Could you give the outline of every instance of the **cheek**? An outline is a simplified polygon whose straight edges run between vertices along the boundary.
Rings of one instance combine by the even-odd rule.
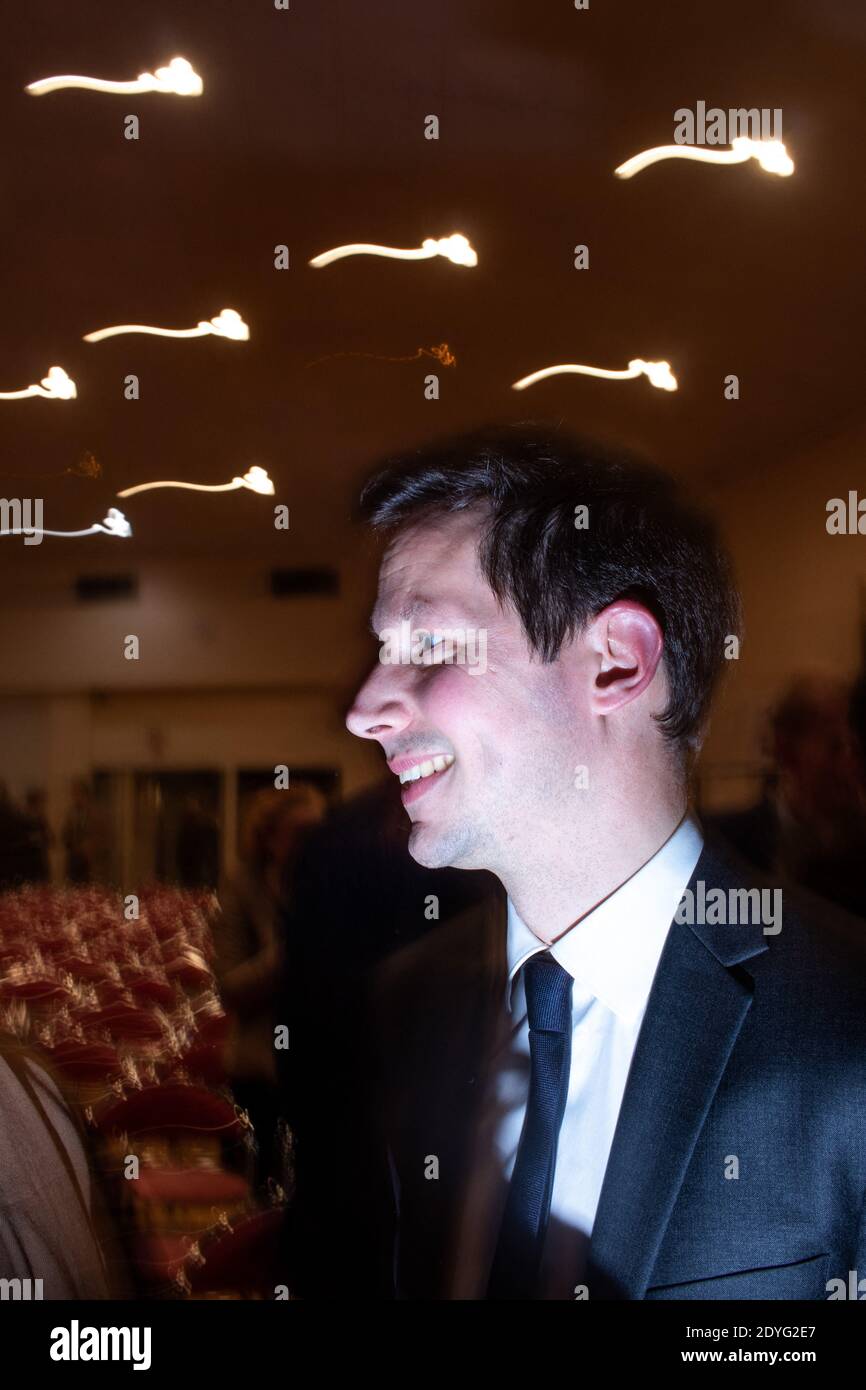
[[[463,756],[472,755],[473,748],[489,771],[497,766],[519,764],[548,736],[546,720],[549,716],[542,701],[534,697],[532,688],[500,671],[469,675],[464,668],[446,666],[428,674],[416,694],[417,704],[424,724],[443,733]]]
[[[483,720],[522,720],[528,717],[536,717],[542,709],[542,703],[533,692],[532,684],[518,679],[505,669],[487,669],[472,675],[464,665],[446,665],[425,670],[413,692],[419,708],[430,719],[438,715]]]
[[[469,676],[464,668],[444,666],[425,673],[415,693],[416,702],[425,722],[454,738],[459,737],[461,728],[466,731],[490,720],[490,692],[484,688],[484,676]]]

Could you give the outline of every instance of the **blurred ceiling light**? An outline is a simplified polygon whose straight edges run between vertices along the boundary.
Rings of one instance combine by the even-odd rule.
[[[669,145],[653,148],[638,154],[616,168],[614,172],[619,178],[630,178],[652,164],[666,159],[679,158],[720,165],[730,165],[741,164],[753,157],[765,172],[787,177],[793,174],[795,167],[782,141],[774,140],[762,141],[743,136],[733,139],[730,150],[716,150],[705,147],[682,145]]]
[[[641,359],[631,359],[626,370],[610,370],[574,364],[558,365],[539,370],[513,383],[512,389],[521,390],[541,380],[554,375],[569,373],[583,374],[611,380],[621,380],[634,379],[644,374],[654,387],[668,391],[676,391],[678,384],[667,361],[652,362]]]
[[[266,470],[256,465],[251,467],[242,477],[235,476],[230,483],[219,485],[203,485],[179,481],[160,481],[137,485],[119,492],[118,497],[127,497],[147,490],[166,488],[179,488],[204,492],[225,492],[245,488],[261,495],[274,495],[274,485]]]
[[[146,334],[176,338],[188,338],[214,335],[237,341],[245,341],[249,339],[250,333],[248,326],[235,309],[223,309],[220,313],[207,321],[199,321],[195,328],[184,330],[171,330],[136,324],[130,324],[114,326],[84,335],[84,340],[88,342],[97,342],[112,336],[135,333]]]
[[[354,243],[340,246],[316,256],[309,263],[312,267],[321,268],[339,259],[354,255],[367,254],[406,260],[419,260],[442,256],[457,265],[473,267],[477,265],[477,255],[464,235],[456,233],[440,239],[426,238],[419,249],[405,249],[395,248],[366,243]]]
[[[0,535],[38,534],[44,536],[51,536],[71,538],[88,536],[94,534],[102,533],[127,539],[132,533],[131,525],[122,512],[112,506],[101,523],[96,523],[88,528],[76,531],[63,531],[45,530],[40,527],[18,528],[7,530],[0,530]]]
[[[73,399],[77,396],[77,389],[75,383],[61,367],[53,366],[42,380],[39,385],[32,385],[19,391],[9,392],[0,392],[0,400],[11,400],[35,397],[66,400]]]
[[[203,90],[203,82],[187,60],[181,57],[175,57],[165,66],[157,68],[155,74],[144,72],[134,81],[116,82],[76,75],[57,76],[39,80],[28,85],[25,90],[37,96],[66,88],[80,88],[104,93],[123,94],[147,93],[152,92],[185,96],[200,96]]]

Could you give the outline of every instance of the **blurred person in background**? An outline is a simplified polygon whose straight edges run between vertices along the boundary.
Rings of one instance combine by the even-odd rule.
[[[327,819],[310,834],[294,874],[286,924],[286,957],[280,1017],[289,1027],[293,1045],[277,1055],[285,1112],[293,1137],[295,1192],[285,1231],[286,1280],[294,1297],[328,1299],[344,1296],[346,1267],[366,1268],[365,1297],[387,1282],[388,1269],[372,1270],[368,1262],[389,1219],[390,1191],[376,1170],[375,1077],[369,1065],[370,1038],[366,988],[377,967],[404,947],[443,930],[445,925],[494,896],[497,881],[488,872],[424,867],[411,856],[408,846],[410,829],[396,780],[390,775],[330,809]],[[347,1162],[351,1162],[352,1178],[347,1181]]]
[[[266,789],[254,796],[245,821],[240,867],[221,897],[221,911],[214,925],[217,978],[223,1003],[232,1020],[225,1062],[237,1103],[251,1116],[258,1148],[257,1177],[260,1182],[281,1175],[276,1171],[278,1155],[275,1134],[281,1112],[278,1098],[274,1038],[274,1006],[282,985],[282,919],[288,905],[294,868],[306,832],[323,818],[326,800],[314,786],[299,783],[283,790]]]
[[[70,804],[63,826],[62,836],[66,854],[66,879],[73,884],[87,884],[93,880],[98,848],[100,827],[92,788],[87,778],[76,778],[72,783]]]
[[[866,915],[866,880],[862,871],[866,849],[866,799],[862,769],[852,718],[850,687],[841,680],[814,676],[799,676],[788,687],[769,715],[767,744],[771,767],[761,799],[750,808],[713,817],[713,825],[756,867],[805,888],[859,915]]]
[[[41,789],[31,788],[26,795],[23,814],[24,825],[23,860],[23,877],[25,882],[47,882],[50,877],[49,853],[53,838],[46,815],[45,794]]]
[[[855,746],[856,769],[861,785],[866,793],[866,669],[858,677],[852,688],[849,706],[849,718]]]
[[[176,858],[178,881],[185,888],[215,887],[218,881],[220,849],[219,826],[217,819],[198,795],[192,794],[186,798],[177,833]]]
[[[84,1131],[42,1056],[13,1038],[0,1034],[0,1280],[11,1281],[3,1297],[54,1300],[129,1298],[131,1287],[121,1246],[101,1193],[97,1171],[91,1163]]]
[[[32,852],[30,818],[12,798],[5,783],[0,783],[0,891],[14,889],[35,876],[34,871],[37,865]]]

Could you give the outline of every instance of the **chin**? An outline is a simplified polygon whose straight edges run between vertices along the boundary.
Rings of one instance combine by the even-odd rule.
[[[426,832],[420,827],[414,827],[410,834],[408,845],[410,855],[421,866],[432,869],[451,866],[451,861],[435,837]]]
[[[420,822],[413,825],[409,836],[408,847],[411,857],[421,866],[432,869],[451,867],[464,869],[482,867],[471,861],[470,853],[472,834],[466,826],[443,830],[437,830]]]

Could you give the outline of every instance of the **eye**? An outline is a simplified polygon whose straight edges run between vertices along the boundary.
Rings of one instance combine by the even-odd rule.
[[[455,644],[451,634],[440,632],[419,630],[415,635],[415,649],[419,654],[421,665],[435,665],[447,663],[453,660],[455,652]]]

